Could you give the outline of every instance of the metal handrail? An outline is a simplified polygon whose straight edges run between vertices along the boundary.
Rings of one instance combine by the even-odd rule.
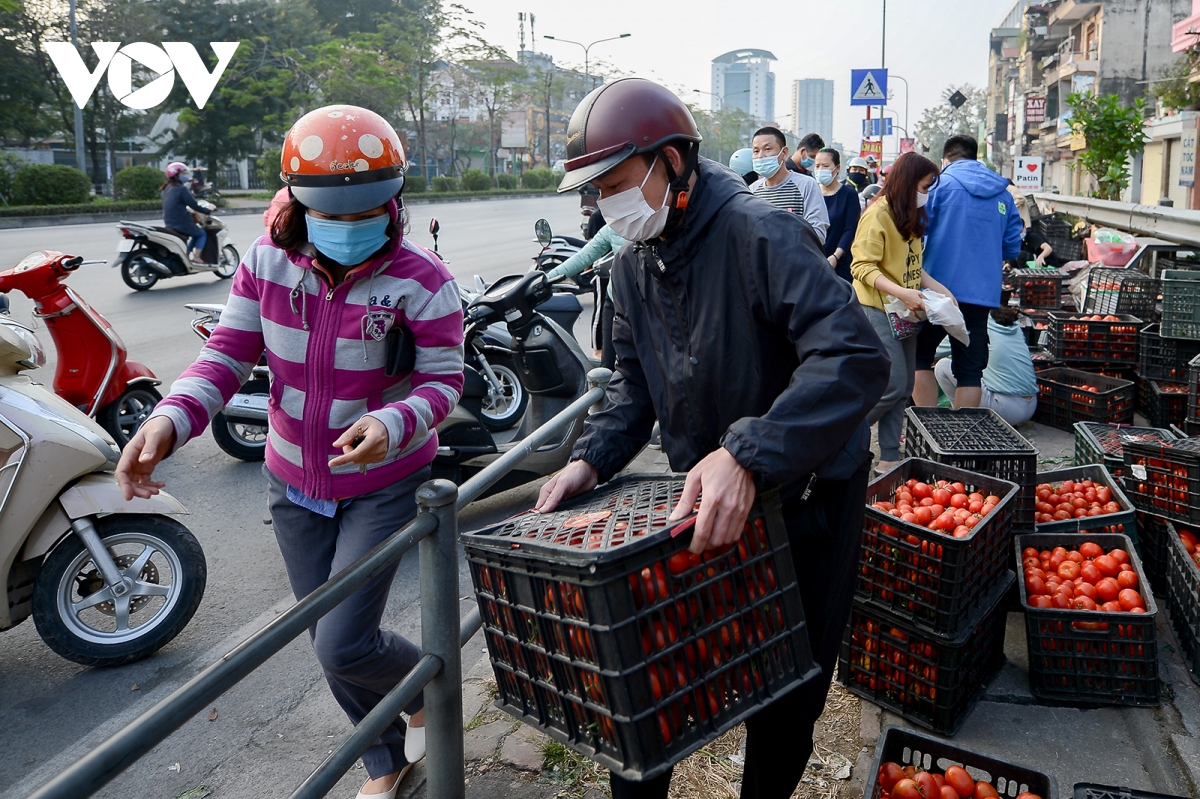
[[[419,544],[422,609],[422,659],[356,728],[353,734],[296,789],[292,799],[314,799],[325,795],[409,703],[424,689],[427,720],[427,776],[430,799],[461,799],[464,794],[463,732],[461,700],[461,648],[482,625],[477,607],[460,619],[458,614],[457,513],[564,428],[600,405],[612,372],[597,368],[588,373],[588,391],[459,488],[444,480],[429,481],[418,490],[419,515],[402,528],[298,602],[30,795],[27,799],[80,799],[95,793],[230,688],[234,686],[371,579],[402,558],[415,545]]]
[[[1144,236],[1151,236],[1177,243],[1200,246],[1200,211],[1180,209],[1164,206],[1136,204],[1049,193],[1034,193],[1034,197],[1044,212],[1062,212],[1081,217],[1092,223],[1116,228]]]

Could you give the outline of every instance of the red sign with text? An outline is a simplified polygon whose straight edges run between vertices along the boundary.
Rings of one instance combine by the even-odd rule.
[[[1039,125],[1045,122],[1046,114],[1046,103],[1047,101],[1045,97],[1027,97],[1025,103],[1025,121],[1027,125]]]

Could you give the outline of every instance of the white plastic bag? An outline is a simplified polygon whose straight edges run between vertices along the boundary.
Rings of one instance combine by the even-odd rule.
[[[969,336],[961,311],[951,298],[930,289],[923,289],[922,293],[926,312],[929,322],[942,327],[953,337],[965,345],[969,346]]]
[[[884,307],[885,313],[894,314],[901,319],[913,322],[923,321],[926,318],[923,312],[913,310],[901,300],[893,295],[888,294],[884,295],[887,299]]]

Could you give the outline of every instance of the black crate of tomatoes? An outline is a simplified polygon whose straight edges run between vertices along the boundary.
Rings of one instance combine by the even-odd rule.
[[[1129,441],[1170,441],[1176,437],[1170,429],[1138,427],[1091,422],[1079,422],[1074,425],[1075,435],[1075,465],[1102,464],[1113,477],[1124,476],[1123,444]]]
[[[1200,438],[1187,438],[1170,441],[1127,443],[1124,448],[1126,471],[1124,485],[1126,492],[1139,509],[1183,523],[1200,523]]]
[[[1056,785],[1052,777],[1033,769],[977,753],[908,729],[890,726],[880,736],[870,774],[876,781],[864,791],[864,799],[953,799],[941,789],[943,785],[950,787],[958,799],[1056,799]]]
[[[1182,423],[1188,414],[1188,384],[1149,380],[1144,380],[1139,383],[1139,390],[1141,411],[1151,426],[1159,428],[1168,428]]]
[[[1018,326],[1022,328],[1028,345],[1032,348],[1041,348],[1045,347],[1048,339],[1049,329],[1046,312],[1030,310],[1019,315]]]
[[[1016,269],[1011,274],[1012,283],[1017,292],[1020,308],[1024,310],[1055,310],[1061,307],[1061,298],[1062,286],[1068,274],[1064,270],[1052,268]]]
[[[635,780],[653,777],[819,671],[811,656],[797,582],[777,492],[760,493],[738,544],[692,556],[687,550],[691,537],[689,522],[668,523],[668,516],[681,494],[683,480],[635,476],[613,481],[549,514],[525,514],[490,528],[463,536],[503,710],[618,773]]]
[[[1015,576],[1007,570],[993,578],[981,607],[964,618],[960,632],[953,637],[937,634],[874,605],[855,600],[840,652],[838,671],[839,681],[851,692],[903,716],[906,720],[941,734],[954,735],[985,688],[986,683],[1005,661],[1003,650],[1006,621],[1005,596],[1014,585]]]
[[[1084,314],[1052,311],[1047,314],[1049,326],[1048,349],[1060,360],[1083,364],[1136,364],[1138,359],[1138,333],[1143,324],[1142,320],[1131,315],[1099,314]]]
[[[906,459],[868,487],[857,588],[859,596],[938,633],[955,634],[998,576],[1007,569],[1017,488],[1013,483],[920,459]]]
[[[1183,382],[1187,378],[1189,361],[1200,354],[1200,340],[1175,339],[1163,338],[1160,334],[1160,324],[1149,324],[1139,332],[1138,372],[1143,378],[1173,382]]]
[[[1091,314],[1129,314],[1145,319],[1156,318],[1160,289],[1158,279],[1134,269],[1124,268],[1108,268],[1093,266],[1088,272],[1088,284],[1083,307],[1084,311]]]
[[[1132,536],[1135,529],[1135,509],[1112,477],[1102,465],[1090,465],[1038,473],[1036,517],[1038,533],[1120,533]]]
[[[1013,532],[1031,531],[1038,450],[993,410],[982,408],[955,409],[930,407],[910,407],[906,411],[905,457],[918,457],[1014,483],[1019,487],[1018,502],[1013,514]]]
[[[1136,513],[1137,538],[1135,544],[1141,563],[1153,590],[1161,597],[1165,595],[1167,584],[1167,573],[1171,539],[1177,535],[1178,531],[1191,529],[1166,518],[1142,511]]]
[[[1168,543],[1169,547],[1167,574],[1167,602],[1170,618],[1183,655],[1193,679],[1200,684],[1200,546],[1196,533],[1189,530],[1170,528],[1174,534]]]
[[[1200,354],[1188,361],[1186,373],[1186,388],[1188,399],[1187,407],[1188,407],[1187,419],[1194,421],[1200,419],[1200,402],[1197,397],[1200,393]]]
[[[1018,583],[1025,612],[1031,691],[1039,700],[1075,704],[1119,704],[1141,706],[1158,705],[1160,693],[1155,626],[1158,608],[1128,536],[1113,534],[1075,535],[1055,533],[1039,533],[1017,536],[1015,546],[1023,577]]]
[[[1060,367],[1036,373],[1039,395],[1034,420],[1063,430],[1071,430],[1076,422],[1086,421],[1125,425],[1133,421],[1135,396],[1135,387],[1132,381],[1103,376],[1095,373]]]
[[[1168,338],[1200,339],[1200,273],[1188,270],[1161,270],[1160,276],[1162,288],[1161,335]]]

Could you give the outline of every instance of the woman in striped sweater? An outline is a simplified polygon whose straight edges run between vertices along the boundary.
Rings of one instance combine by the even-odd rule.
[[[252,245],[238,271],[221,321],[194,364],[180,378],[124,451],[116,475],[126,497],[154,495],[163,484],[151,476],[158,461],[200,433],[238,390],[265,349],[272,376],[265,470],[272,521],[296,598],[307,595],[416,516],[415,491],[427,479],[438,444],[435,428],[457,403],[463,384],[462,310],[452,275],[435,256],[405,239],[398,200],[405,163],[401,142],[390,125],[375,113],[352,106],[330,106],[310,112],[294,125],[283,144],[282,172],[292,197],[273,222],[271,232]],[[395,570],[394,566],[365,585],[310,629],[313,647],[335,697],[355,725],[408,673],[420,657],[419,646],[379,626]],[[362,758],[370,778],[358,797],[394,797],[411,764],[424,755],[423,711],[420,697],[407,709],[409,723],[398,718]]]

